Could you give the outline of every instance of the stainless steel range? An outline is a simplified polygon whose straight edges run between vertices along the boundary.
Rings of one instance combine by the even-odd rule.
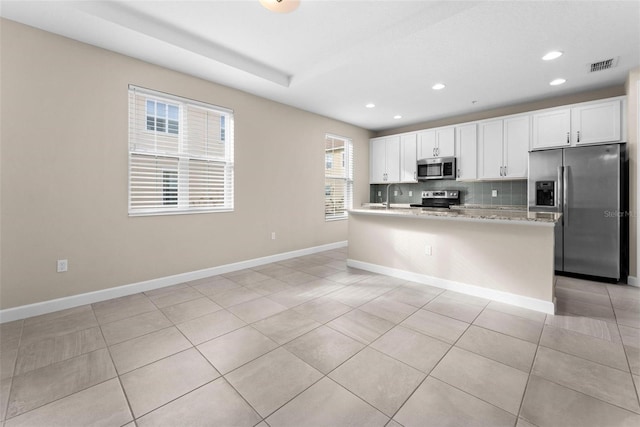
[[[438,209],[447,210],[451,207],[450,206],[459,204],[459,190],[436,190],[434,191],[428,190],[426,191],[422,191],[422,200],[421,204],[411,204],[410,207],[419,207],[440,210]]]

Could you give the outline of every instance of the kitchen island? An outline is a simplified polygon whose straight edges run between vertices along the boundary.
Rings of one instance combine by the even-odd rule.
[[[554,227],[561,214],[536,213],[515,209],[494,209],[460,208],[448,210],[432,210],[406,207],[386,209],[380,206],[371,205],[350,210],[348,262],[349,266],[507,303],[547,313],[553,314],[555,305],[554,290]]]

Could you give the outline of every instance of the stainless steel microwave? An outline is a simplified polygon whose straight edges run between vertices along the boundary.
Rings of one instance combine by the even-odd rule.
[[[456,161],[455,157],[443,157],[439,158],[428,158],[417,160],[417,174],[418,180],[445,179],[456,179],[455,173],[456,169]]]

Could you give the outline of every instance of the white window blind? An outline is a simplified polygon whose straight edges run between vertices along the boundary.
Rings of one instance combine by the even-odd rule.
[[[325,140],[325,220],[332,220],[343,219],[347,218],[348,209],[352,208],[353,176],[353,149],[351,139],[327,134]]]
[[[129,86],[129,215],[145,215],[226,211],[233,211],[234,203],[233,194],[234,182],[233,112],[228,109],[133,86]]]

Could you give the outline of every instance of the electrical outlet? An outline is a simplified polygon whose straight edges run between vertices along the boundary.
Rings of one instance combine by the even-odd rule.
[[[410,196],[408,197],[412,197],[413,193],[412,191],[409,191],[408,195]]]
[[[382,192],[380,191],[378,191],[377,194],[378,197],[381,197]]]
[[[398,196],[398,191],[396,190],[394,190],[394,196]]]
[[[425,255],[430,256],[432,255],[432,247],[430,245],[426,245],[425,248]]]
[[[276,233],[275,231],[271,233],[271,238],[272,240],[276,240]]]
[[[68,260],[66,259],[62,259],[64,260],[57,260],[57,271],[58,273],[65,272],[68,270]]]
[[[492,197],[497,197],[498,195],[498,190],[492,190]]]

